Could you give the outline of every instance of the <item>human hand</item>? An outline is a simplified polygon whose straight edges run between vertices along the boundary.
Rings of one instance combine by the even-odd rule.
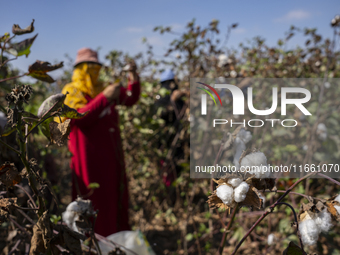
[[[128,78],[130,82],[133,82],[139,80],[139,77],[136,71],[137,71],[137,66],[134,60],[132,59],[130,60],[129,60],[128,64],[124,67],[125,71],[128,71]]]
[[[186,95],[186,92],[178,90],[177,88],[176,90],[174,90],[170,97],[171,101],[175,101],[174,102],[178,100],[182,97]]]
[[[107,99],[107,100],[111,102],[112,101],[119,98],[121,86],[119,83],[115,83],[108,86],[104,89],[103,94]]]

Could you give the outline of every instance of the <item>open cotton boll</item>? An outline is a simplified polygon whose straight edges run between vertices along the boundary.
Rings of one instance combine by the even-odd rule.
[[[231,187],[227,185],[220,185],[216,190],[216,195],[221,199],[223,203],[227,205],[231,205],[233,202],[233,195],[234,189]]]
[[[255,177],[263,179],[263,178],[267,178],[270,176],[270,172],[267,166],[267,159],[263,152],[255,152],[250,154],[249,154],[242,159],[241,164],[242,170],[245,171],[249,172],[251,174],[255,174]]]
[[[246,130],[242,128],[237,135],[237,137],[239,137],[246,145],[250,140],[251,142],[252,136],[250,131],[246,131]]]
[[[325,124],[323,123],[319,123],[317,127],[317,131],[316,132],[318,136],[321,140],[326,140],[327,138],[327,128]]]
[[[234,188],[240,185],[240,182],[241,184],[243,180],[239,178],[231,178],[233,179],[229,179],[228,181],[229,185],[230,183]]]
[[[239,169],[240,165],[239,164],[239,160],[243,152],[246,148],[246,144],[252,139],[252,136],[250,131],[247,131],[243,128],[242,128],[237,135],[235,139],[233,144],[234,158],[233,162],[236,168]]]
[[[242,182],[239,186],[234,189],[234,200],[239,203],[240,202],[244,201],[244,200],[246,197],[246,195],[249,189],[249,185],[246,182]]]
[[[263,152],[255,152],[250,154],[249,154],[243,158],[241,162],[241,166],[247,167],[256,166],[267,165],[267,159]]]
[[[233,144],[234,156],[233,162],[237,170],[238,169],[240,168],[239,160],[243,152],[246,148],[246,145],[241,138],[237,137],[236,138]]]
[[[301,236],[302,241],[304,245],[312,245],[316,244],[317,241],[319,236],[319,229],[317,225],[313,219],[309,218],[304,220],[299,223],[299,229]]]
[[[268,245],[270,245],[274,244],[274,241],[275,237],[273,233],[272,233],[268,235],[268,237],[267,241]]]
[[[270,172],[268,166],[267,168],[267,164],[266,166],[262,166],[256,167],[254,171],[252,172],[254,173],[256,178],[261,179],[268,178],[270,176]]]
[[[316,218],[314,220],[319,229],[320,233],[321,232],[327,233],[333,225],[332,222],[331,214],[328,211],[326,207],[323,211],[318,213]]]

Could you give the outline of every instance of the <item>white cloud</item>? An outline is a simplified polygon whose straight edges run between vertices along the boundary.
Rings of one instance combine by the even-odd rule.
[[[292,10],[285,15],[279,18],[275,19],[276,22],[288,22],[302,20],[309,19],[307,18],[311,17],[311,13],[303,10]]]

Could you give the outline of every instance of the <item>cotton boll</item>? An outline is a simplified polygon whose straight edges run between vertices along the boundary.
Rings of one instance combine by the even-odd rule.
[[[243,152],[246,148],[246,144],[244,142],[240,137],[236,137],[236,138],[233,144],[234,154],[234,158],[233,162],[237,170],[238,169],[240,168],[239,160]]]
[[[222,54],[218,56],[218,65],[217,63],[218,67],[222,68],[221,67],[228,63],[228,57],[224,54]]]
[[[316,244],[317,241],[319,236],[319,229],[317,225],[313,219],[309,218],[304,220],[299,223],[299,229],[301,236],[302,241],[304,245],[312,245]]]
[[[242,128],[237,135],[234,141],[233,146],[234,154],[234,158],[233,162],[237,169],[239,169],[240,165],[239,164],[239,160],[243,152],[246,148],[246,144],[252,139],[252,136],[250,131],[247,131],[243,128]]]
[[[246,166],[244,167],[250,166],[248,167],[255,166],[267,165],[267,159],[263,152],[255,152],[250,154],[249,154],[243,158],[241,162],[241,166]]]
[[[236,187],[240,185],[240,182],[241,184],[243,180],[239,178],[231,178],[233,179],[229,179],[228,182],[230,184],[234,187]]]
[[[234,200],[239,203],[240,202],[242,202],[246,197],[246,195],[249,189],[249,185],[245,182],[242,182],[239,186],[234,189]]]
[[[331,214],[328,211],[326,207],[322,212],[318,213],[317,216],[314,220],[319,229],[320,233],[321,232],[327,233],[333,225],[332,222]]]
[[[319,138],[319,139],[323,140],[323,141],[327,139],[327,128],[324,123],[319,123],[317,127],[317,131],[316,131]]]
[[[260,167],[256,167],[254,172],[256,178],[261,179],[268,178],[270,176],[270,172],[268,167],[266,166],[258,166]]]
[[[216,195],[221,199],[223,203],[227,205],[231,205],[233,202],[233,195],[234,189],[231,187],[227,185],[220,185],[216,190]]]
[[[246,145],[250,140],[251,142],[252,136],[250,131],[246,131],[246,130],[242,128],[237,135],[237,137],[239,137]]]
[[[274,240],[275,238],[274,234],[269,234],[268,237],[267,241],[268,245],[270,245],[274,244]]]
[[[247,171],[251,174],[255,174],[255,177],[263,179],[263,178],[267,178],[270,176],[270,172],[267,166],[267,159],[263,152],[255,152],[250,154],[249,154],[243,158],[241,162],[241,166],[243,171]]]

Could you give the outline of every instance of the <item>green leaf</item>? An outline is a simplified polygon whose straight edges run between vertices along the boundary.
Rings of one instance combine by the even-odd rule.
[[[305,254],[302,249],[293,242],[291,241],[286,249],[283,251],[283,255],[303,255]]]
[[[58,108],[62,108],[63,106],[64,101],[66,97],[66,95],[59,93],[60,94],[53,95],[49,97],[45,100],[44,101],[39,108],[37,116],[40,118],[47,114],[57,110]]]
[[[34,22],[35,20],[33,19],[30,25],[23,29],[22,30],[18,24],[14,24],[12,28],[12,33],[16,35],[20,35],[33,32],[34,30]]]
[[[95,183],[91,183],[86,187],[89,189],[95,189],[100,187],[100,185],[99,184],[94,182]]]
[[[87,115],[89,111],[88,111],[84,113],[80,113],[76,110],[67,106],[68,105],[63,105],[62,110],[60,116],[62,117],[66,117],[70,119],[78,119],[82,118],[86,115]]]
[[[52,77],[47,74],[43,72],[33,72],[35,73],[31,73],[27,75],[30,76],[38,80],[50,83],[56,82],[55,81]]]
[[[39,125],[39,128],[40,130],[47,139],[50,140],[51,135],[50,132],[49,125],[52,120],[52,118],[50,118],[46,120]]]
[[[26,55],[27,58],[30,53],[30,48],[32,45],[38,34],[37,33],[34,37],[27,39],[18,43],[11,44],[9,48],[6,48],[6,51],[11,54],[15,56],[19,56]]]
[[[5,126],[1,135],[1,137],[5,137],[9,135],[16,130],[16,124],[12,126],[10,125],[5,125]]]

